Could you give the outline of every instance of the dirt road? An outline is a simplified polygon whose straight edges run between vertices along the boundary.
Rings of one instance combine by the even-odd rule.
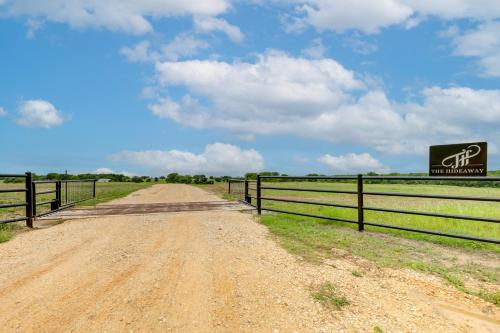
[[[317,266],[304,263],[283,250],[272,240],[265,227],[257,224],[251,214],[232,211],[210,211],[103,217],[71,220],[52,227],[21,234],[11,241],[0,245],[0,331],[15,332],[373,332],[376,325],[386,332],[495,332],[500,328],[497,307],[443,285],[438,279],[410,272],[376,268],[369,263],[347,256],[339,256],[336,260]],[[156,185],[149,189],[139,191],[112,204],[207,201],[220,199],[197,188],[183,185]],[[311,298],[311,288],[327,281],[332,282],[351,304],[339,311],[324,308]],[[351,272],[361,265],[367,273],[362,277],[354,277]]]

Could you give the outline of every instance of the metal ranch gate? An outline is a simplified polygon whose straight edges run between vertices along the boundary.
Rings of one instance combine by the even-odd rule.
[[[31,171],[24,174],[0,174],[0,178],[23,178],[24,187],[15,187],[17,183],[13,183],[13,188],[0,188],[0,194],[9,193],[24,193],[22,202],[17,202],[0,204],[0,209],[24,208],[22,213],[15,211],[16,217],[5,219],[0,219],[0,224],[12,223],[16,222],[25,221],[27,226],[32,228],[34,219],[71,207],[80,202],[92,199],[96,197],[96,179],[68,180],[50,180],[34,181]],[[42,210],[43,206],[47,208]]]

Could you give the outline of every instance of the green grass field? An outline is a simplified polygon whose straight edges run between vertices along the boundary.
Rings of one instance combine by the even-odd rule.
[[[94,199],[78,203],[78,206],[88,206],[106,202],[123,197],[135,191],[151,186],[156,183],[135,183],[128,182],[124,183],[97,183],[96,192],[96,199]],[[11,239],[19,225],[15,224],[0,224],[0,243]],[[24,202],[25,193],[0,193],[0,204],[15,203]],[[24,208],[10,208],[8,209],[0,209],[0,219],[5,219],[24,216]],[[49,194],[39,195],[36,202],[42,202],[51,200],[55,198],[55,194]],[[55,184],[39,184],[37,187],[37,192],[54,189]],[[24,184],[8,184],[0,183],[0,189],[22,188]],[[38,213],[42,213],[49,210],[50,206],[38,206]]]
[[[365,206],[438,213],[496,218],[500,218],[500,203],[449,200],[439,199],[391,197],[364,195]],[[487,238],[500,239],[500,224],[494,223],[421,216],[380,212],[365,211],[365,221],[422,229]],[[500,198],[500,188],[481,188],[435,185],[379,184],[365,184],[364,191],[389,192],[402,192],[416,194],[431,194],[488,197]],[[366,226],[367,230],[390,234],[412,239],[429,241],[450,246],[500,251],[500,246],[492,244],[477,242],[390,229]],[[357,210],[351,209],[269,201],[263,200],[262,206],[265,207],[331,217],[338,217],[357,221]],[[262,196],[352,205],[357,205],[357,196],[350,194],[339,194],[269,190],[262,190]],[[356,190],[356,183],[297,182],[288,183],[263,183],[263,186],[298,188],[342,190]],[[265,213],[263,220],[277,220],[284,219],[291,220],[310,221],[314,219],[284,214],[269,214]],[[323,220],[318,222],[336,227],[357,229],[357,225]]]

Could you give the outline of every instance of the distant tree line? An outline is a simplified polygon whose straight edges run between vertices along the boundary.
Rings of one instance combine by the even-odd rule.
[[[165,180],[167,183],[186,184],[213,184],[217,181],[221,181],[221,177],[216,177],[210,176],[208,177],[204,175],[181,175],[177,173],[171,173],[166,176]]]
[[[33,174],[33,180],[67,180],[90,179],[105,179],[111,182],[133,182],[135,183],[150,182],[183,183],[181,184],[213,184],[216,182],[227,182],[230,177],[226,176],[214,177],[216,176],[207,176],[202,174],[198,175],[183,175],[176,173],[171,173],[166,176],[157,177],[143,176],[128,176],[121,174],[100,174],[88,173],[75,175],[59,173],[49,173],[45,175],[41,175]],[[25,181],[24,178],[4,177],[5,178],[0,177],[0,181],[7,183],[21,183]]]
[[[166,176],[157,177],[143,176],[128,176],[121,174],[100,174],[88,173],[75,175],[58,173],[49,173],[45,175],[39,175],[33,174],[33,180],[59,180],[98,179],[108,179],[112,182],[133,182],[137,183],[148,182],[160,182],[184,184],[213,184],[219,182],[226,182],[230,179],[251,180],[257,180],[257,175],[264,176],[288,176],[287,174],[271,171],[266,171],[258,173],[248,173],[243,177],[218,176],[194,175],[183,175],[176,173],[171,173]],[[462,181],[435,181],[413,180],[396,181],[394,180],[370,180],[366,179],[364,183],[371,184],[422,184],[445,185],[467,186],[474,187],[500,187],[500,182],[484,182],[471,180],[466,182]],[[426,173],[400,173],[378,174],[374,172],[365,173],[366,176],[411,176],[416,177],[429,175]],[[324,180],[309,179],[301,181],[317,182],[315,181],[328,182],[335,182],[352,183],[356,180],[344,180],[340,179]],[[7,183],[20,183],[24,182],[24,178],[0,178],[0,181]],[[266,179],[265,182],[287,182],[291,179]],[[500,177],[500,170],[488,172],[488,176],[495,177]],[[327,175],[314,173],[310,173],[304,176],[311,177],[329,176]]]
[[[121,174],[99,174],[89,173],[74,175],[70,174],[58,173],[49,173],[45,175],[41,175],[33,174],[33,180],[68,180],[91,179],[108,179],[112,182],[134,182],[138,183],[143,182],[159,182],[159,177],[139,176],[128,176]],[[24,178],[0,178],[3,182],[8,183],[20,183],[24,182]]]
[[[136,183],[149,182],[163,182],[172,183],[195,184],[212,184],[215,182],[227,181],[230,176],[218,177],[199,175],[180,175],[176,173],[172,173],[166,176],[157,177],[143,176],[128,176],[121,174],[100,174],[88,173],[75,175],[58,173],[49,173],[45,175],[39,175],[33,174],[33,180],[67,180],[90,179],[105,179],[111,182],[132,182]],[[0,178],[0,181],[7,183],[21,183],[25,181],[24,178],[16,178],[12,177],[8,178]]]

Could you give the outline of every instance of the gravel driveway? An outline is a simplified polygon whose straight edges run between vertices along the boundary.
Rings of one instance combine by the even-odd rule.
[[[347,254],[339,254],[337,259],[318,265],[307,264],[287,253],[273,241],[266,228],[256,222],[252,214],[233,211],[209,211],[102,217],[70,220],[58,225],[21,234],[11,241],[0,245],[0,330],[11,332],[358,332],[373,332],[376,326],[387,332],[499,332],[498,308],[475,297],[468,296],[442,284],[439,279],[410,271],[383,269]],[[156,185],[111,203],[116,204],[217,201],[222,200],[198,188],[185,185]],[[348,299],[350,304],[341,310],[325,308],[310,296],[314,286],[329,281]],[[361,268],[366,272],[362,277],[353,276],[352,271]]]

